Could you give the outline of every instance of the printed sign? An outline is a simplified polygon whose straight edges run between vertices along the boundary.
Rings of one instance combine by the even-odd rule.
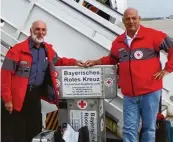
[[[77,106],[81,109],[86,109],[87,107],[87,102],[84,100],[80,100],[77,102]]]
[[[83,126],[88,126],[90,137],[90,142],[97,142],[97,112],[95,111],[90,111],[74,110],[70,110],[70,124],[73,128],[74,129],[77,131]]]
[[[101,89],[102,91],[102,84],[101,69],[99,68],[86,69],[82,68],[84,69],[62,69],[62,80],[63,96],[66,97],[79,96],[77,95],[88,96],[101,96],[102,94]]]

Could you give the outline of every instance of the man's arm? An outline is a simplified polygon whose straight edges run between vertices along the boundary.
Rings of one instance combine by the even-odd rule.
[[[59,57],[55,51],[54,52],[53,62],[55,66],[82,66],[83,64],[83,62],[81,61],[75,60],[77,59],[63,57]]]
[[[112,58],[111,55],[107,55],[109,56],[105,56],[97,60],[90,60],[86,61],[85,66],[88,67],[96,65],[116,65],[118,63],[118,59],[117,58],[115,59]]]
[[[11,89],[11,85],[12,75],[15,73],[17,65],[19,59],[16,48],[14,47],[10,49],[9,49],[5,57],[5,59],[2,65],[1,70],[1,94],[2,98],[5,103],[5,105],[6,109],[10,112],[12,112],[13,108],[12,99]]]
[[[156,50],[163,50],[168,53],[168,60],[165,65],[165,68],[161,71],[157,73],[153,76],[155,76],[155,79],[161,79],[166,75],[169,73],[173,72],[173,39],[168,36],[165,34],[161,32],[160,34],[162,35],[159,37],[158,36],[158,40],[162,41],[160,43],[160,44],[158,44],[158,49]],[[159,43],[159,42],[158,42],[157,41],[156,46],[157,44],[158,43]]]
[[[167,70],[169,72],[173,72],[173,38],[171,38],[168,36],[166,36],[160,46],[160,49],[163,50],[168,53],[168,60],[165,65],[165,70]]]
[[[110,54],[108,56],[104,57],[103,56],[100,60],[102,65],[117,65],[115,64],[119,63],[119,59],[114,55],[113,54],[111,51]]]

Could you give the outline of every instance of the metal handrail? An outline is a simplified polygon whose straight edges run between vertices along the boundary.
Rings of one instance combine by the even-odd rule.
[[[12,47],[13,46],[20,41],[17,40],[9,34],[3,30],[1,29],[0,28],[1,38],[1,44],[4,44],[5,48],[7,44],[8,45]],[[5,38],[5,42],[4,40]]]

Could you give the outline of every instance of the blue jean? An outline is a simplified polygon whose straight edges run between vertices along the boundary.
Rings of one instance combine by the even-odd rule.
[[[124,96],[123,103],[123,113],[124,117],[123,122],[124,120],[123,133],[123,142],[138,142],[138,133],[140,118],[141,116],[142,122],[142,137],[141,142],[155,142],[155,135],[156,119],[159,108],[159,104],[161,95],[161,90],[159,90],[157,91],[143,95],[136,97],[132,97]]]

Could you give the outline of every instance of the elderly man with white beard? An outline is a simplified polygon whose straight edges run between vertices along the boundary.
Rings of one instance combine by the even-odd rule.
[[[24,41],[13,46],[7,53],[1,69],[1,97],[2,103],[1,107],[2,117],[2,142],[11,142],[9,141],[18,142],[31,142],[33,137],[40,133],[42,128],[41,113],[41,98],[51,103],[58,104],[59,91],[56,84],[56,80],[57,74],[55,70],[54,71],[54,66],[83,66],[82,62],[75,59],[61,58],[57,54],[53,49],[51,44],[44,42],[44,38],[47,32],[47,28],[46,24],[42,21],[35,21],[30,29],[31,36]]]

